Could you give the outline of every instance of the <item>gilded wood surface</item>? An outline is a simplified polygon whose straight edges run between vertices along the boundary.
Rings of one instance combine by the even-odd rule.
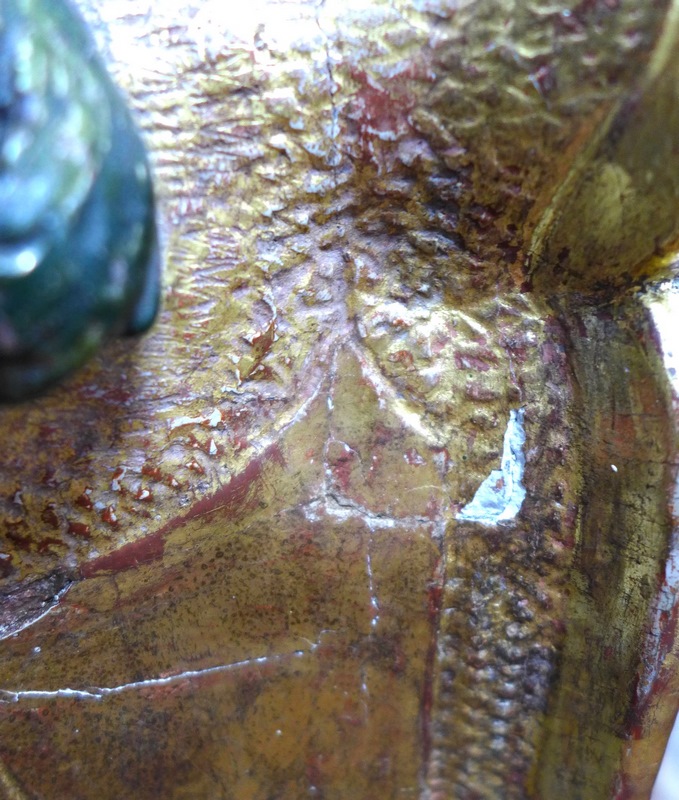
[[[264,798],[647,798],[676,702],[673,589],[664,583],[672,532],[671,501],[676,455],[675,412],[651,317],[637,291],[642,276],[672,270],[677,191],[674,14],[670,2],[466,2],[182,4],[108,0],[81,4],[134,107],[151,149],[161,202],[167,266],[164,310],[156,330],[138,344],[115,343],[70,382],[27,406],[2,409],[3,634],[0,664],[0,782],[7,797]],[[510,413],[523,411],[526,498],[517,516],[488,524],[458,516],[501,460]]]

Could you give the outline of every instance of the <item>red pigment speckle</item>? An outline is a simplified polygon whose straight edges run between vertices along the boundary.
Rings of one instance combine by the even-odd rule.
[[[541,349],[541,360],[545,365],[554,364],[562,364],[564,357],[564,351],[561,345],[551,342],[546,342]]]
[[[437,498],[432,494],[431,494],[427,503],[424,514],[428,519],[433,520],[437,520],[441,512],[441,505]]]
[[[227,428],[232,431],[241,428],[247,427],[250,421],[251,413],[246,409],[239,409],[237,410],[229,410],[225,412],[221,412],[222,418],[225,422]]]
[[[305,530],[291,537],[291,543],[294,549],[293,557],[295,560],[306,557],[310,558],[317,559],[320,549],[319,545],[316,541],[314,532],[310,530]]]
[[[126,469],[123,467],[118,467],[114,472],[112,477],[111,484],[111,489],[114,491],[121,491],[122,487],[120,484],[120,479],[125,475]]]
[[[478,402],[487,402],[495,400],[497,397],[497,391],[488,387],[480,386],[477,384],[468,384],[465,388],[465,398]]]
[[[405,671],[407,664],[407,656],[400,642],[395,642],[393,656],[391,663],[391,670],[396,674],[400,674]]]
[[[433,453],[441,459],[443,468],[443,472],[446,473],[449,471],[451,462],[450,454],[447,448],[432,448]]]
[[[135,495],[135,499],[139,501],[146,502],[151,502],[153,499],[153,495],[151,491],[146,487],[140,486]]]
[[[148,519],[148,520],[152,519],[152,513],[146,508],[138,506],[131,506],[130,509],[131,513],[143,519]]]
[[[192,519],[209,517],[218,513],[233,519],[251,508],[256,501],[255,485],[261,480],[262,472],[266,463],[274,463],[284,466],[285,461],[279,447],[273,444],[265,452],[263,456],[250,462],[243,472],[235,476],[224,486],[212,495],[196,502],[186,514],[171,520],[157,531],[139,540],[128,544],[109,554],[93,560],[81,567],[81,575],[86,578],[105,572],[118,572],[133,568],[140,564],[160,559],[163,555],[165,537],[170,533]]]
[[[345,449],[342,453],[338,454],[333,460],[331,464],[331,469],[334,477],[337,481],[343,491],[348,491],[351,483],[351,474],[355,455],[353,451]]]
[[[91,511],[93,507],[93,503],[91,497],[92,488],[87,487],[80,496],[76,499],[75,503],[80,507],[88,511]]]
[[[68,530],[69,534],[80,537],[85,538],[89,538],[91,533],[90,526],[85,523],[73,521],[68,521]]]
[[[0,553],[0,577],[4,578],[9,576],[13,570],[12,563],[12,558],[11,554]]]
[[[425,460],[419,453],[415,448],[410,448],[405,452],[404,456],[407,463],[412,466],[421,466],[426,464]]]
[[[260,363],[253,367],[248,374],[244,376],[245,379],[256,380],[270,380],[274,378],[275,374],[271,367],[264,365]]]
[[[104,398],[107,402],[118,405],[124,405],[132,400],[133,393],[126,389],[120,386],[114,387],[106,391]]]
[[[505,243],[501,243],[497,245],[500,252],[502,260],[508,265],[512,265],[516,263],[521,249],[519,246]],[[521,285],[521,292],[531,291],[528,289],[524,289],[526,282]]]
[[[53,529],[58,529],[60,525],[58,517],[55,510],[56,506],[53,502],[46,504],[41,513],[41,521]]]
[[[615,800],[633,800],[637,795],[633,788],[626,779],[624,774],[619,776],[620,781],[620,785],[613,796]]]
[[[476,355],[459,353],[455,353],[454,360],[457,368],[477,371],[482,372],[486,372],[493,366],[497,365],[497,358],[491,352],[487,352]]]
[[[108,505],[101,513],[101,518],[103,522],[113,528],[118,527],[119,523],[115,510],[114,506]]]
[[[52,467],[48,467],[45,472],[41,480],[41,484],[49,488],[54,488],[58,485],[55,476],[55,469]]]
[[[39,553],[43,553],[48,550],[51,545],[59,547],[63,546],[63,542],[61,540],[54,538],[48,537],[41,540],[37,548]]]
[[[325,774],[326,769],[324,763],[328,757],[321,753],[315,753],[307,759],[305,768],[307,781],[309,785],[317,787],[322,786],[325,782]]]
[[[24,536],[18,531],[27,529],[26,523],[22,520],[14,521],[15,522],[8,521],[5,526],[5,531],[7,538],[11,541],[20,549],[26,551],[30,550],[32,542],[30,536]]]
[[[435,355],[439,355],[449,346],[451,338],[456,338],[458,334],[455,331],[451,337],[445,336],[441,336],[436,338],[432,341],[431,348],[431,352]]]
[[[255,360],[250,370],[244,377],[256,379],[270,379],[273,374],[272,370],[261,363],[269,352],[276,339],[276,327],[275,320],[271,320],[266,330],[257,333],[251,337],[242,337],[244,341],[252,347]]]
[[[145,463],[141,471],[144,476],[148,477],[153,480],[158,482],[162,481],[163,477],[161,470],[158,467],[148,463]]]
[[[205,475],[205,470],[196,459],[192,459],[191,461],[186,464],[186,467],[200,475]]]
[[[391,443],[394,438],[394,431],[388,427],[378,422],[375,425],[373,435],[373,442],[376,447],[383,447]]]
[[[231,441],[233,449],[237,453],[242,451],[246,449],[249,445],[248,440],[243,437],[233,437]]]
[[[39,425],[38,438],[44,441],[49,440],[53,436],[58,433],[58,427],[46,424]]]
[[[408,76],[402,74],[395,80],[386,85],[379,85],[363,70],[353,68],[351,77],[359,86],[352,103],[351,117],[356,120],[365,156],[369,156],[371,143],[382,133],[397,135],[408,128],[408,118],[414,103],[414,96],[408,94]]]
[[[544,97],[554,90],[556,86],[556,75],[554,70],[550,65],[544,64],[533,73],[529,77],[534,86],[540,95]]]
[[[171,291],[171,296],[174,301],[174,304],[177,309],[192,308],[197,302],[195,295],[187,292],[178,291],[177,289]],[[186,315],[181,315],[182,317],[186,317]]]
[[[393,363],[398,363],[402,365],[407,368],[411,368],[413,366],[414,360],[412,353],[406,350],[400,350],[396,352],[389,355],[388,360]]]

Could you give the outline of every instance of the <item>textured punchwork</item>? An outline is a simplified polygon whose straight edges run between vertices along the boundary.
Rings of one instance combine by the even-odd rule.
[[[97,56],[85,24],[67,2],[51,0],[5,1],[1,5],[0,52],[0,400],[17,400],[39,392],[85,361],[108,335],[139,332],[149,327],[156,314],[159,292],[159,264],[151,180],[143,146],[123,102]]]

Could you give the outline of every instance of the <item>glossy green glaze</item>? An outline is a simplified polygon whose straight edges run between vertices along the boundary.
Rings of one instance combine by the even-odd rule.
[[[0,10],[0,400],[16,400],[38,393],[87,359],[105,338],[115,334],[143,332],[151,323],[157,311],[159,291],[159,266],[152,187],[144,149],[124,104],[98,58],[85,24],[70,6],[60,0],[2,0]]]

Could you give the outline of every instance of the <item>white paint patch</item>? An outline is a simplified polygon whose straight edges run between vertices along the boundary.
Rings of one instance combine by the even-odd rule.
[[[677,719],[674,726],[651,796],[651,800],[675,800],[679,795],[679,719]]]
[[[376,594],[372,563],[371,551],[372,543],[372,531],[366,554],[366,570],[368,578],[371,609],[371,627],[377,627],[379,620],[380,605]]]
[[[456,519],[492,525],[513,520],[520,511],[526,492],[522,482],[525,465],[524,447],[525,443],[524,418],[524,409],[510,410],[510,416],[503,442],[503,451],[500,470],[493,470],[480,486],[471,502],[466,505],[457,515]]]
[[[679,285],[671,285],[667,291],[659,295],[650,294],[645,297],[645,302],[652,314],[659,336],[663,358],[670,382],[675,392],[679,397],[679,337],[677,329],[677,319],[679,315]]]

